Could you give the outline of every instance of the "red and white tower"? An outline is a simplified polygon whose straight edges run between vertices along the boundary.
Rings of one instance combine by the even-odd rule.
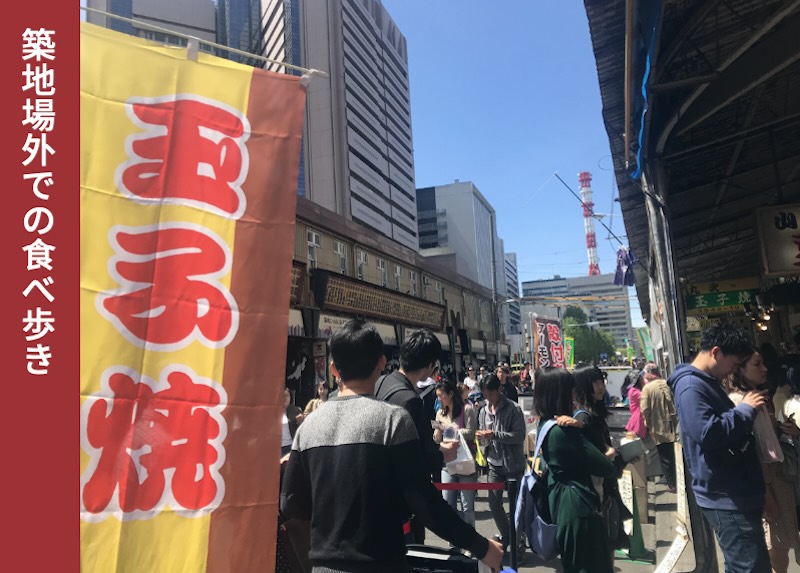
[[[588,276],[600,275],[599,260],[597,252],[597,244],[596,240],[595,227],[594,205],[592,197],[591,183],[592,177],[588,171],[583,171],[578,174],[578,178],[580,185],[580,192],[583,209],[588,261]]]

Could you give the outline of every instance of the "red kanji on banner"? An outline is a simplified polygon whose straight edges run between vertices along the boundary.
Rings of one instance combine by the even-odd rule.
[[[549,340],[551,344],[561,344],[561,336],[560,325],[552,323],[547,323],[547,331]]]
[[[238,330],[238,308],[229,290],[218,280],[230,270],[231,253],[226,243],[208,229],[194,225],[172,223],[159,226],[133,227],[118,226],[112,229],[111,243],[116,253],[110,262],[111,274],[122,287],[117,293],[98,295],[98,310],[124,335],[135,345],[161,351],[169,351],[184,347],[196,339],[208,347],[221,348],[228,344]]]
[[[174,366],[163,372],[158,383],[127,368],[117,367],[106,372],[101,382],[102,391],[88,398],[82,406],[81,425],[82,448],[93,458],[81,480],[82,518],[91,521],[102,514],[101,520],[111,513],[122,514],[120,518],[148,518],[168,507],[175,511],[207,512],[215,508],[224,495],[224,483],[218,471],[226,456],[222,445],[227,433],[227,425],[221,413],[228,398],[222,385],[199,377],[187,367]]]
[[[560,343],[558,345],[554,344],[551,345],[550,351],[552,358],[552,366],[560,368],[565,368],[564,357],[564,350]]]
[[[249,136],[250,127],[246,117],[239,112],[218,102],[195,96],[176,95],[154,99],[132,98],[125,105],[131,120],[146,131],[129,136],[126,146],[130,159],[121,165],[116,176],[119,189],[137,199],[185,203],[239,218],[245,211],[245,198],[241,186],[248,169],[248,156],[245,144]]]

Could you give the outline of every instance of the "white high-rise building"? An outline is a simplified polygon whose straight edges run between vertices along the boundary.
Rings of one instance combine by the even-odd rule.
[[[303,148],[304,163],[298,192],[321,206],[367,226],[409,248],[419,249],[406,40],[379,0],[264,0],[262,12],[263,54],[268,58],[326,71],[331,78],[315,78],[309,85]],[[284,71],[283,65],[267,66],[267,70]]]
[[[420,252],[424,255],[454,254],[458,273],[497,293],[505,293],[504,260],[501,241],[497,235],[495,210],[473,183],[456,181],[455,183],[416,189],[420,237]]]

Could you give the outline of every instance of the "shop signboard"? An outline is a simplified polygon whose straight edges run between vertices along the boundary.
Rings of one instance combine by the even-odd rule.
[[[719,281],[689,285],[686,300],[687,315],[691,316],[704,315],[719,315],[743,310],[744,304],[751,304],[755,302],[755,297],[759,292],[759,278],[744,278],[731,281]]]
[[[536,368],[554,367],[565,368],[565,358],[563,338],[560,321],[551,319],[541,318],[535,318],[533,321],[534,345],[534,359]]]
[[[321,313],[320,316],[318,330],[316,338],[328,339],[348,321],[353,317],[347,317],[337,316],[329,314]]]
[[[640,327],[636,329],[637,335],[641,345],[647,361],[652,362],[655,360],[652,344],[651,340],[650,331],[647,327]]]
[[[321,308],[382,319],[416,324],[437,331],[443,328],[445,316],[445,306],[408,296],[344,276],[315,268],[312,282],[315,299]]]
[[[471,339],[470,342],[471,353],[475,355],[478,359],[485,359],[485,350],[484,341],[481,339]]]
[[[461,336],[458,332],[454,331],[453,336],[454,341],[454,345],[453,349],[455,353],[461,355],[463,352],[461,340]]]
[[[506,358],[510,357],[510,346],[507,344],[500,344],[499,347],[500,356]]]
[[[289,309],[288,334],[291,337],[305,337],[305,332],[304,325],[301,311],[297,309]]]
[[[565,366],[567,369],[572,370],[574,367],[574,338],[570,337],[564,337],[564,344]]]
[[[800,204],[772,206],[760,209],[756,213],[757,225],[761,248],[762,267],[764,275],[769,277],[778,276],[796,275],[800,274]]]
[[[448,334],[437,332],[433,332],[434,336],[438,339],[441,345],[443,351],[450,351],[450,342]],[[418,327],[405,327],[403,330],[403,340],[406,341],[411,334],[419,329]]]
[[[385,346],[398,346],[397,336],[395,328],[393,325],[375,322],[370,322],[373,324],[380,335],[383,341]]]

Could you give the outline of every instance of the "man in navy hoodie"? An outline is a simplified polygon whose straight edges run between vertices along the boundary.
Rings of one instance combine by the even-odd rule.
[[[771,569],[762,522],[765,488],[761,467],[755,450],[753,427],[758,407],[764,404],[767,392],[749,392],[738,406],[734,406],[720,383],[753,353],[752,345],[743,331],[733,324],[719,324],[708,328],[701,334],[700,351],[692,363],[678,365],[667,382],[673,393],[680,426],[685,459],[691,478],[691,486],[703,514],[714,530],[724,557],[726,573],[769,573]]]

